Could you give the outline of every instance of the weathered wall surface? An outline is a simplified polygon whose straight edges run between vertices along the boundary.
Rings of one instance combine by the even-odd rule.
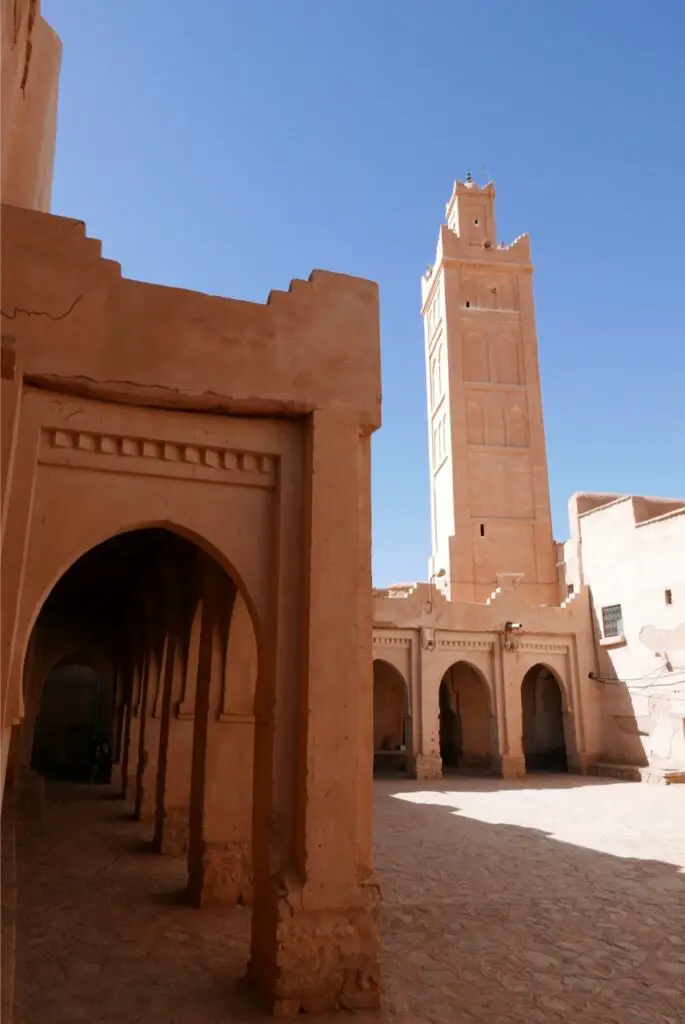
[[[305,415],[331,405],[353,408],[360,426],[370,430],[380,425],[380,351],[378,326],[370,327],[378,308],[378,286],[360,279],[315,270],[309,281],[293,281],[289,292],[272,292],[264,305],[122,279],[119,265],[101,258],[99,241],[86,237],[84,223],[4,206],[3,211],[3,305],[15,334],[20,322],[25,377],[58,386],[66,385],[102,398],[198,410],[269,415]]]
[[[403,678],[398,671],[383,660],[374,660],[374,691],[373,716],[374,750],[397,750],[404,742],[405,696],[406,688]]]
[[[571,499],[572,538],[565,547],[567,581],[577,587],[583,582],[589,587],[599,674],[607,681],[601,683],[602,733],[602,757],[608,761],[672,770],[685,769],[685,501],[611,495],[578,495]],[[602,610],[620,605],[622,626],[617,636],[607,635]]]
[[[2,202],[43,211],[50,208],[57,119],[58,84],[61,59],[61,43],[53,30],[41,16],[38,0],[2,0],[1,105],[2,135],[2,169],[1,186]]]

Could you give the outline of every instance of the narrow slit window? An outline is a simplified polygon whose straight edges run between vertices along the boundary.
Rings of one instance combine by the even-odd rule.
[[[485,526],[482,522],[480,525],[480,536],[483,537],[485,536]]]
[[[665,601],[666,605],[673,605],[673,600],[672,591],[670,588],[665,590]]]

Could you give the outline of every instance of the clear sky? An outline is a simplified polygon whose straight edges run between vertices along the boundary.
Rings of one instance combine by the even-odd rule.
[[[53,211],[80,217],[129,277],[262,302],[269,293],[318,267],[370,278],[380,283],[383,357],[383,428],[374,438],[374,583],[426,578],[430,534],[423,340],[420,316],[420,275],[431,261],[453,180],[471,168],[478,181],[496,180],[499,240],[531,232],[536,275],[537,316],[554,523],[557,538],[567,537],[566,501],[574,490],[610,490],[672,496],[685,494],[685,10],[681,0],[260,0],[43,0],[43,11],[65,43]]]

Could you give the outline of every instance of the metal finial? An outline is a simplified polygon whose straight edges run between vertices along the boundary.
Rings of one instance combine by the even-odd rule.
[[[470,169],[466,171],[465,184],[469,184],[473,182],[472,174]]]

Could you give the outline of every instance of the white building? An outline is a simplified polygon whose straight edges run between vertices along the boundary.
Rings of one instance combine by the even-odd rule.
[[[600,680],[602,723],[601,760],[619,765],[648,766],[655,775],[685,774],[685,500],[611,494],[575,494],[568,505],[572,538],[563,546],[564,582],[567,593],[588,587],[596,656],[595,676]]]

